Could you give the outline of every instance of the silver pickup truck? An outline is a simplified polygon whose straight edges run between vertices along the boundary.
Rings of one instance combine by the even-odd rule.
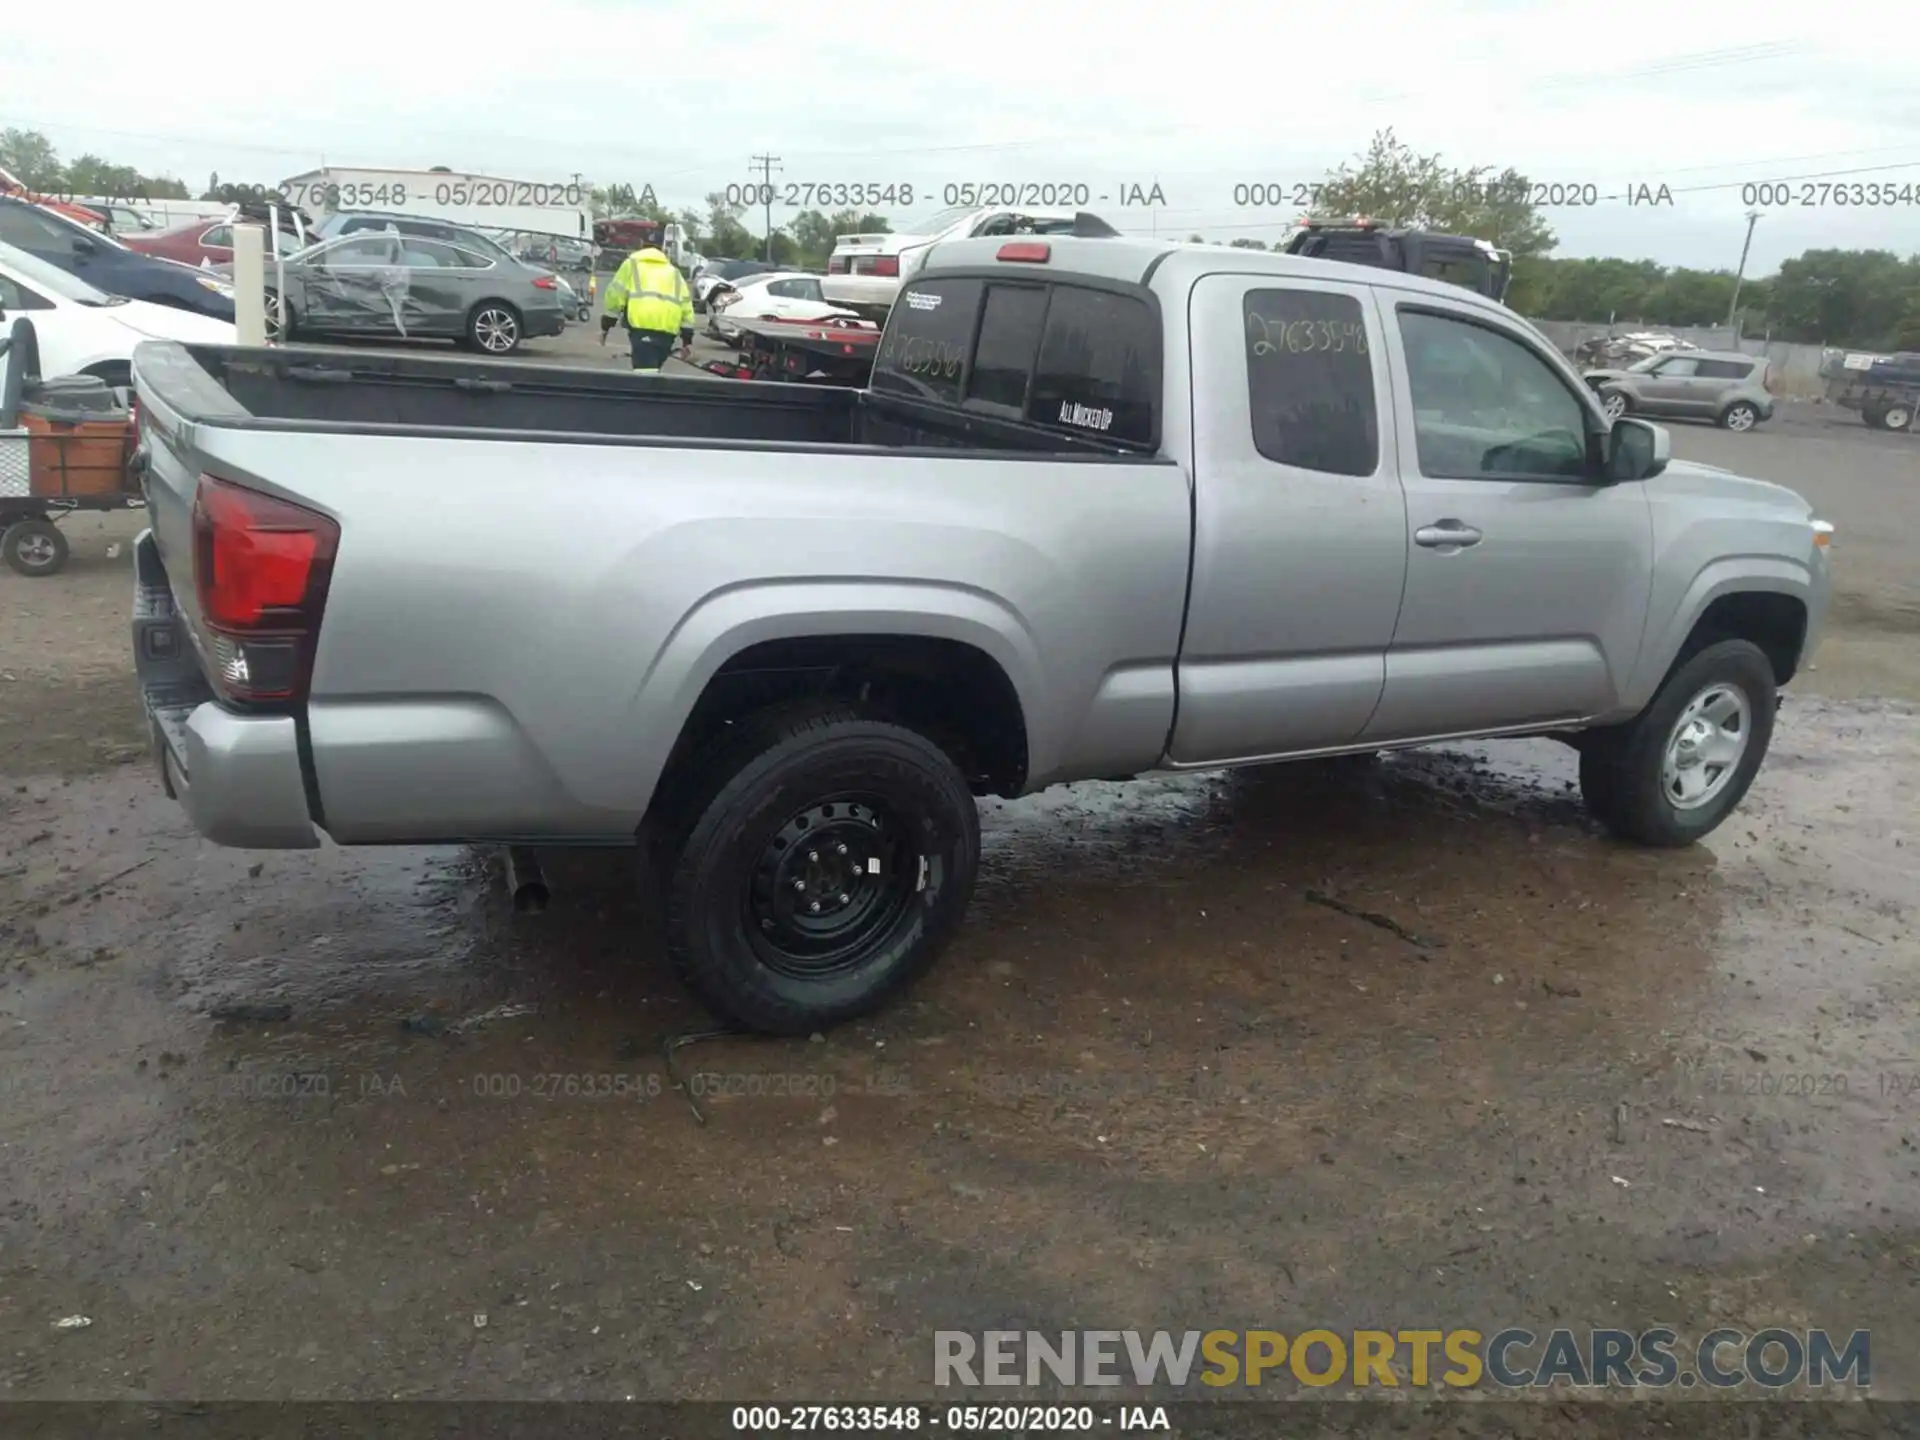
[[[1576,747],[1587,806],[1614,833],[1648,845],[1683,845],[1715,828],[1744,795],[1770,743],[1778,690],[1806,661],[1827,608],[1829,528],[1791,491],[1669,458],[1666,432],[1636,419],[1609,424],[1577,372],[1513,312],[1453,285],[1314,259],[1113,238],[1034,237],[943,244],[895,305],[866,391],[439,359],[149,344],[136,351],[141,466],[153,527],[139,539],[133,639],[164,782],[208,838],[239,847],[461,842],[637,846],[660,868],[673,965],[707,1004],[738,1025],[801,1032],[866,1012],[922,971],[961,919],[979,864],[978,795],[1020,796],[1065,781],[1363,752],[1468,736],[1550,734]]]

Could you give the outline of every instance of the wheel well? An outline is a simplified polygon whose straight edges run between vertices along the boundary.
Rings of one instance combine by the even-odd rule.
[[[1776,684],[1785,685],[1795,675],[1806,636],[1807,612],[1803,602],[1792,596],[1775,592],[1754,591],[1723,595],[1711,603],[1696,623],[1683,650],[1683,657],[1721,639],[1744,639],[1758,646],[1766,655],[1774,671]]]
[[[1001,666],[983,651],[963,642],[917,636],[845,635],[776,640],[754,645],[731,658],[706,686],[678,737],[667,771],[714,740],[725,725],[755,711],[803,698],[844,701],[911,728],[937,743],[955,760],[975,794],[1017,795],[1024,783],[1028,766],[1025,719],[1016,691]]]

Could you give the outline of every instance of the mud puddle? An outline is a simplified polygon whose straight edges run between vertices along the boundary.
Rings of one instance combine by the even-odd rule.
[[[1542,741],[1465,747],[1357,762],[1069,788],[983,810],[987,863],[970,922],[930,980],[885,1015],[813,1042],[705,1041],[665,1060],[662,1038],[710,1023],[661,972],[651,908],[622,853],[552,856],[553,909],[511,916],[492,859],[464,849],[249,855],[201,845],[143,768],[0,790],[0,940],[11,960],[0,989],[0,1394],[24,1397],[896,1397],[928,1390],[935,1328],[1652,1324],[1872,1328],[1877,1396],[1912,1393],[1920,1127],[1913,840],[1920,730],[1911,707],[1798,701],[1784,711],[1774,754],[1742,812],[1705,846],[1654,855],[1605,842],[1578,810],[1570,753]]]

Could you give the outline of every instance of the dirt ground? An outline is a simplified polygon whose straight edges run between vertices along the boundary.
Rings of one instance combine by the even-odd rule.
[[[74,564],[54,580],[0,582],[0,1398],[930,1398],[935,1329],[1674,1326],[1871,1329],[1877,1397],[1920,1399],[1920,881],[1907,839],[1920,843],[1919,444],[1810,411],[1748,436],[1676,426],[1676,452],[1798,487],[1839,526],[1835,628],[1783,711],[1772,756],[1740,815],[1692,851],[1649,854],[1604,841],[1578,808],[1570,753],[1543,741],[1463,746],[1353,763],[1067,787],[1016,803],[984,802],[984,879],[961,939],[929,980],[883,1017],[810,1041],[711,1040],[665,1060],[662,1039],[708,1023],[662,971],[652,909],[622,855],[554,855],[549,913],[511,915],[492,858],[464,849],[252,854],[202,845],[150,771],[125,651],[133,516],[73,522]],[[1328,903],[1392,917],[1405,936]]]

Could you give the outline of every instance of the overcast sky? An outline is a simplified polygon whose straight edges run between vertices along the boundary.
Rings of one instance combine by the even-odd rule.
[[[1745,231],[1742,184],[1789,179],[1788,204],[1761,205],[1750,274],[1813,246],[1920,249],[1920,31],[1910,4],[1850,0],[1838,25],[1824,6],[1613,0],[1603,8],[1477,0],[1435,6],[1352,0],[1310,8],[1201,1],[1129,11],[1035,0],[843,8],[818,4],[685,6],[677,79],[657,87],[659,8],[601,0],[547,0],[538,7],[453,10],[412,0],[335,0],[313,7],[247,7],[237,35],[226,37],[220,7],[156,22],[151,5],[99,0],[83,12],[22,0],[0,32],[0,125],[43,129],[66,158],[87,150],[147,171],[268,184],[317,165],[432,167],[534,180],[627,181],[678,207],[748,175],[751,153],[781,156],[780,181],[912,184],[921,203],[893,211],[896,227],[937,207],[944,186],[972,181],[1087,184],[1092,207],[1123,229],[1274,238],[1296,209],[1235,207],[1236,184],[1312,182],[1390,124],[1408,144],[1456,163],[1515,167],[1539,182],[1593,183],[1605,195],[1667,184],[1673,204],[1550,210],[1563,255],[1613,254],[1698,266],[1732,266]],[[1913,203],[1875,208],[1800,202],[1803,187],[1907,185]],[[1121,204],[1121,186],[1158,184],[1166,204],[1155,211]]]

